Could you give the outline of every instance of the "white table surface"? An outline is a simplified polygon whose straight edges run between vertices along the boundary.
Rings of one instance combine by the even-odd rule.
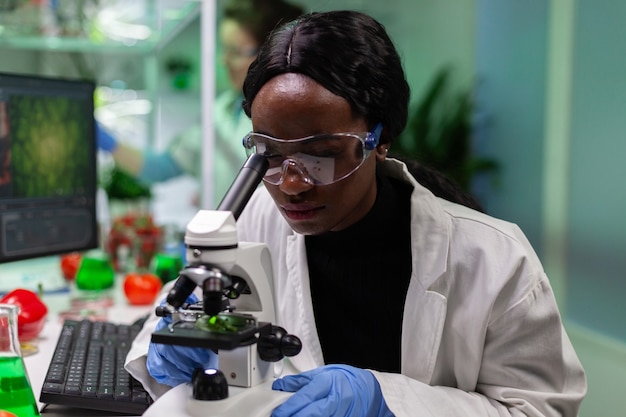
[[[48,314],[46,323],[38,338],[33,341],[39,352],[24,357],[24,361],[27,371],[39,409],[42,410],[43,404],[38,401],[45,376],[47,372],[62,326],[63,320],[59,317],[59,313],[69,309],[71,305],[71,299],[77,295],[75,291],[71,289],[67,292],[44,294],[42,299],[48,308]],[[121,288],[122,277],[116,277],[116,286],[112,292],[113,305],[103,310],[107,321],[117,323],[130,324],[150,311],[151,306],[133,306],[128,304]],[[50,405],[42,411],[42,417],[87,416],[120,416],[120,414],[114,414],[98,411],[70,408]]]

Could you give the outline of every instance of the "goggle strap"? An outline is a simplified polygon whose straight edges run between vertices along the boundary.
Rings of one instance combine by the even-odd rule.
[[[376,148],[379,142],[383,126],[381,122],[379,122],[370,133],[369,131],[364,141],[364,146],[366,150],[370,151]]]

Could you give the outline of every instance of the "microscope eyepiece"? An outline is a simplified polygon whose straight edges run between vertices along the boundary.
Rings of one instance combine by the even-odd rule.
[[[238,219],[245,206],[265,174],[269,166],[269,161],[264,155],[254,153],[248,158],[240,170],[237,176],[218,206],[217,210],[223,210],[232,212],[235,219]]]

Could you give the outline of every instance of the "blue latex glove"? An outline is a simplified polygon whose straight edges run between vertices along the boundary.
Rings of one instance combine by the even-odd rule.
[[[218,357],[216,353],[209,349],[163,344],[150,343],[148,352],[146,365],[149,373],[154,379],[160,383],[174,387],[183,383],[191,382],[193,373],[196,368],[217,368],[218,364]],[[172,317],[163,317],[157,324],[155,331],[162,329],[172,322]],[[193,303],[197,302],[197,297],[192,294],[186,301],[189,303]]]
[[[328,365],[296,375],[288,376],[273,381],[272,389],[296,393],[273,411],[272,417],[310,416],[329,417],[394,417],[393,413],[387,407],[378,382],[370,371],[346,365]]]
[[[96,122],[96,139],[98,148],[104,151],[113,152],[117,148],[118,144],[116,140],[100,123]]]

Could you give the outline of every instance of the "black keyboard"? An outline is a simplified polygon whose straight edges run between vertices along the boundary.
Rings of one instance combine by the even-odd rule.
[[[43,385],[40,397],[42,403],[137,415],[142,414],[152,402],[151,398],[139,382],[132,377],[124,368],[124,362],[133,340],[141,328],[141,325],[124,325],[105,322],[85,320],[81,321],[65,320]]]

